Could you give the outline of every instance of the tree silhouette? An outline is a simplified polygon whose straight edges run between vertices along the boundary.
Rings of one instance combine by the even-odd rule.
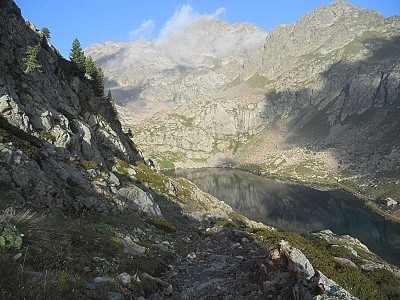
[[[45,37],[49,42],[50,40],[50,32],[48,28],[44,27],[41,29],[41,33],[43,37]]]
[[[101,68],[101,67],[95,65],[94,68],[94,70],[92,78],[92,86],[94,90],[96,96],[104,96],[104,74],[102,69]]]
[[[75,39],[72,44],[72,45],[69,58],[73,65],[73,70],[76,76],[83,78],[85,74],[86,68],[85,61],[86,63],[86,58],[83,51],[81,47],[81,45],[78,39]]]

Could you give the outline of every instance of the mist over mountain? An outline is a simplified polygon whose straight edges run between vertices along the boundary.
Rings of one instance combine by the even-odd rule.
[[[85,51],[104,68],[108,81],[107,85],[116,95],[118,100],[129,110],[138,113],[125,115],[129,120],[135,123],[147,118],[158,112],[168,111],[178,105],[203,96],[231,81],[236,77],[243,64],[243,55],[253,49],[262,47],[266,34],[262,29],[247,23],[232,24],[209,15],[198,16],[172,32],[168,31],[154,41],[137,40],[124,43],[120,42],[111,42],[90,45]]]

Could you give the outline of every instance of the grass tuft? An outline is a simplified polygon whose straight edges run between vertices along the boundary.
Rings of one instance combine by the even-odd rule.
[[[23,244],[33,245],[36,244],[43,245],[51,243],[51,232],[48,228],[46,218],[38,213],[30,211],[29,209],[16,213],[13,208],[7,208],[0,216],[0,222],[7,222],[13,225],[18,231],[21,235]]]

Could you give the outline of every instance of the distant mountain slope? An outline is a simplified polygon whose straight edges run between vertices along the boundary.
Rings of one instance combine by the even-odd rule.
[[[207,16],[200,16],[181,30],[174,34],[166,36],[155,41],[133,41],[125,43],[117,42],[109,42],[91,45],[84,51],[104,68],[108,81],[106,85],[114,92],[127,111],[122,117],[127,117],[128,122],[137,122],[150,117],[158,112],[164,112],[197,98],[207,95],[237,77],[243,65],[243,54],[254,48],[262,47],[266,34],[263,30],[248,23],[239,23],[233,24]]]
[[[207,88],[198,89],[189,84],[187,76],[178,76],[179,72],[175,72],[175,82],[179,87],[179,95],[188,95],[185,101],[170,92],[173,85],[164,71],[157,74],[157,80],[148,76],[148,88],[143,90],[140,85],[136,86],[142,100],[149,107],[161,107],[160,102],[154,100],[161,98],[181,105],[169,113],[170,105],[162,115],[154,115],[145,123],[134,127],[138,144],[153,155],[165,167],[179,167],[234,164],[245,165],[254,164],[271,173],[298,178],[303,180],[330,183],[358,176],[365,179],[347,182],[356,190],[367,190],[375,195],[388,193],[400,197],[400,186],[395,183],[400,173],[400,68],[400,17],[396,16],[386,19],[376,11],[361,9],[345,1],[335,1],[309,12],[295,23],[279,26],[266,35],[264,46],[248,48],[228,64],[211,68],[197,66],[193,82]],[[120,94],[122,102],[128,101],[119,111],[126,116],[138,115],[142,111],[132,111],[130,105],[131,101]],[[110,82],[120,69],[110,69],[100,58],[99,62],[107,69]],[[127,117],[123,125],[130,126],[134,124]],[[147,98],[146,92],[158,91]],[[163,83],[165,88],[158,90]]]

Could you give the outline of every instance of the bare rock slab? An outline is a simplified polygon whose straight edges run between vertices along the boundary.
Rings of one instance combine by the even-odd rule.
[[[139,257],[143,256],[143,255],[146,250],[146,248],[139,245],[132,241],[132,239],[128,236],[127,236],[123,239],[124,253],[125,253],[129,254],[135,257]]]

